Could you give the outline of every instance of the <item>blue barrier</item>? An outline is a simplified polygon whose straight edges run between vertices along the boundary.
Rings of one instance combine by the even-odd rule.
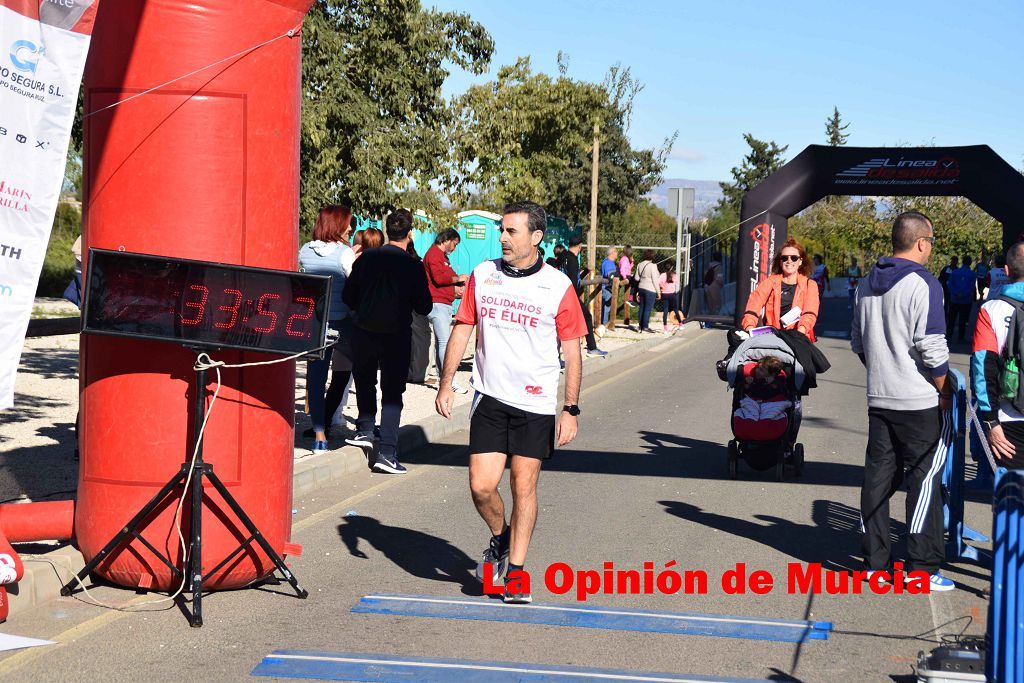
[[[971,458],[977,463],[975,479],[965,482],[966,490],[977,490],[992,491],[994,484],[993,473],[982,441],[985,437],[976,418],[968,421],[968,429]],[[977,400],[972,397],[970,409],[971,414],[977,411]]]
[[[1013,683],[1024,680],[1024,550],[1021,545],[1024,540],[1024,471],[1000,469],[996,472],[996,488],[993,506],[993,533],[994,539],[991,593],[986,640],[988,656],[986,664],[986,679],[998,683]]]
[[[969,561],[985,566],[989,565],[991,558],[986,551],[978,549],[965,543],[965,538],[977,541],[987,542],[988,538],[964,524],[965,459],[966,455],[967,413],[966,382],[962,373],[952,368],[950,374],[955,385],[955,391],[952,409],[953,433],[948,448],[942,479],[945,529],[947,533],[945,550],[946,560],[950,562]]]

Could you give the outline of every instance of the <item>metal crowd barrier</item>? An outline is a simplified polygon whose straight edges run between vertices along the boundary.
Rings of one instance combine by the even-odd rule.
[[[986,640],[987,657],[986,668],[986,680],[998,683],[1015,683],[1024,679],[1024,547],[1024,471],[1000,469],[996,472],[996,486],[993,507],[993,534],[994,538],[991,591]]]
[[[950,562],[970,561],[986,567],[990,564],[991,558],[987,552],[966,544],[966,539],[985,543],[989,538],[964,524],[965,464],[967,425],[967,385],[963,374],[952,368],[950,374],[955,384],[955,390],[952,411],[953,427],[954,431],[949,445],[942,479],[945,529],[947,533],[945,550],[946,560]],[[979,466],[989,466],[980,462]]]

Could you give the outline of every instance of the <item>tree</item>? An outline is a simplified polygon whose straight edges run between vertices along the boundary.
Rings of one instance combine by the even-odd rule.
[[[450,64],[478,74],[486,70],[495,46],[487,31],[466,14],[423,9],[418,0],[317,0],[303,25],[303,105],[301,135],[301,216],[305,231],[311,228],[320,207],[327,203],[346,203],[359,213],[377,215],[397,205],[406,191],[422,203],[416,208],[439,209],[440,203],[430,184],[449,172],[453,111],[440,92]]]
[[[677,136],[676,132],[655,149],[634,149],[628,137],[634,98],[644,87],[632,77],[630,69],[616,65],[611,68],[602,85],[609,101],[601,113],[604,121],[600,123],[600,145],[598,201],[598,215],[605,217],[620,214],[639,203],[647,204],[641,199],[662,181],[668,155]],[[583,148],[577,148],[569,159],[567,168],[548,179],[549,198],[548,209],[574,223],[586,223],[590,218],[591,186],[593,143]]]
[[[740,167],[734,167],[730,170],[733,177],[733,183],[724,182],[720,183],[724,196],[719,202],[719,210],[730,205],[737,215],[740,209],[743,196],[750,190],[782,166],[784,162],[782,156],[788,148],[788,145],[780,147],[773,141],[766,142],[757,139],[748,133],[743,136],[750,148],[750,152],[745,157]]]
[[[838,108],[834,107],[833,115],[826,121],[826,140],[830,146],[844,146],[849,136],[849,134],[843,132],[849,127],[849,123],[842,123]]]
[[[459,147],[456,155],[459,167],[458,184],[450,188],[456,202],[465,201],[473,191],[486,205],[497,206],[511,199],[530,199],[546,205],[549,211],[572,222],[586,221],[590,208],[592,132],[595,122],[600,126],[599,212],[604,215],[620,213],[659,183],[674,136],[657,150],[634,150],[626,134],[634,96],[643,88],[630,74],[629,68],[613,67],[602,84],[573,80],[568,75],[568,61],[560,54],[558,78],[532,72],[529,58],[520,58],[514,65],[501,67],[494,82],[472,87],[459,100]]]

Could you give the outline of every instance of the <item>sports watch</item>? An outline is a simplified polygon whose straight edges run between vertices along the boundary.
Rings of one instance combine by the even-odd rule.
[[[578,405],[574,404],[567,404],[563,406],[563,412],[566,412],[575,417],[580,415],[581,411]]]
[[[987,430],[990,431],[995,427],[1000,426],[1000,422],[997,420],[985,420],[983,422]]]

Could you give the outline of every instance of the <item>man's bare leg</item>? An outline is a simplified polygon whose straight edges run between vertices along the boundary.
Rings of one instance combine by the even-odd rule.
[[[478,512],[488,526],[492,535],[499,535],[505,530],[505,508],[498,487],[505,468],[506,455],[502,453],[470,454],[469,469],[469,480],[472,498]]]
[[[524,564],[537,517],[538,502],[536,489],[542,462],[536,458],[513,455],[511,462],[511,483],[513,502],[511,520],[511,546],[508,564],[520,566]]]

